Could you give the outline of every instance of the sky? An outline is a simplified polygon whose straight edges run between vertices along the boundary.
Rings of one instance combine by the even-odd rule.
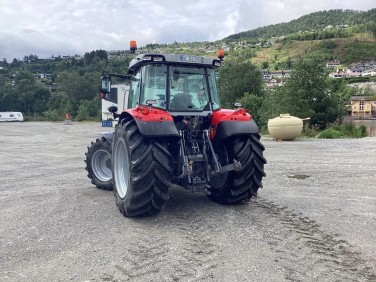
[[[136,40],[139,47],[151,43],[156,43],[160,44],[178,42],[213,41],[221,39],[232,34],[254,29],[258,27],[289,21],[313,12],[334,9],[348,9],[365,11],[376,7],[376,0],[318,0],[314,1],[300,0],[135,0],[113,0],[109,1],[91,0],[0,0],[0,60],[6,58],[8,62],[12,62],[13,58],[22,59],[26,55],[34,54],[41,58],[62,55],[82,55],[86,52],[99,49],[110,50],[129,50],[129,40]]]

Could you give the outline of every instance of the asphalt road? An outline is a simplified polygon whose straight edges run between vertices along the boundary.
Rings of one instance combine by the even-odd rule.
[[[179,187],[173,187],[166,208],[156,216],[138,219],[123,218],[116,207],[113,193],[96,189],[86,176],[84,157],[87,146],[106,128],[101,128],[99,123],[76,123],[72,124],[27,122],[23,123],[0,123],[0,281],[376,281],[376,137],[357,139],[333,140],[301,139],[291,142],[276,142],[266,137],[262,139],[266,149],[264,154],[268,162],[265,168],[267,174],[258,198],[253,198],[250,203],[232,206],[223,206],[213,203],[204,194],[188,192]]]

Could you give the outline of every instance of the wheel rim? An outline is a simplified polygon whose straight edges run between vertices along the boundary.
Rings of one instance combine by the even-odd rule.
[[[91,166],[93,170],[94,174],[100,181],[105,182],[110,181],[112,177],[111,166],[111,155],[105,150],[101,149],[96,151],[93,155],[91,163]]]
[[[113,150],[114,156],[114,176],[115,186],[118,193],[121,198],[123,198],[126,196],[129,185],[129,168],[130,170],[129,159],[127,149],[124,139],[118,139],[115,144],[114,151]]]

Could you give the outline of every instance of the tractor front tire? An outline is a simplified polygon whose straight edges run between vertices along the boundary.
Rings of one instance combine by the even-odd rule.
[[[234,159],[241,163],[241,167],[240,171],[231,171],[223,175],[216,176],[213,180],[213,185],[211,185],[209,197],[214,201],[221,204],[234,204],[249,201],[252,196],[257,196],[257,192],[260,187],[262,187],[262,179],[265,175],[264,170],[264,164],[267,162],[263,156],[264,146],[260,143],[260,134],[252,134],[250,135],[231,137],[230,139],[225,141],[225,149],[222,145],[222,150],[217,151],[218,158],[222,166],[226,165],[234,160]],[[221,146],[216,147],[221,149]]]
[[[104,190],[109,190],[109,191],[113,189],[112,181],[111,162],[111,152],[112,150],[111,145],[108,140],[103,137],[97,138],[95,142],[91,142],[90,148],[89,146],[86,154],[85,152],[86,158],[85,163],[87,164],[85,169],[89,172],[87,176],[91,179],[91,183],[95,185],[98,188]]]
[[[171,164],[171,157],[165,140],[157,138],[147,138],[142,135],[133,119],[127,118],[122,120],[115,130],[113,150],[112,167],[114,190],[117,205],[122,214],[127,217],[134,217],[145,216],[155,214],[164,208],[165,204],[169,197],[169,192],[170,184],[169,180],[172,173]]]

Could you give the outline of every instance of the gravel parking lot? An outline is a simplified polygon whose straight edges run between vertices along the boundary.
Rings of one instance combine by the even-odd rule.
[[[213,203],[203,194],[189,192],[179,187],[173,187],[166,208],[158,216],[136,219],[123,218],[116,207],[113,193],[96,189],[86,176],[84,160],[87,146],[104,130],[99,123],[74,123],[70,125],[46,122],[26,122],[22,123],[0,123],[0,281],[256,281],[376,281],[376,137],[336,140],[300,139],[290,142],[276,142],[270,138],[264,137],[267,176],[257,198],[253,198],[250,203],[232,206],[223,206]]]

